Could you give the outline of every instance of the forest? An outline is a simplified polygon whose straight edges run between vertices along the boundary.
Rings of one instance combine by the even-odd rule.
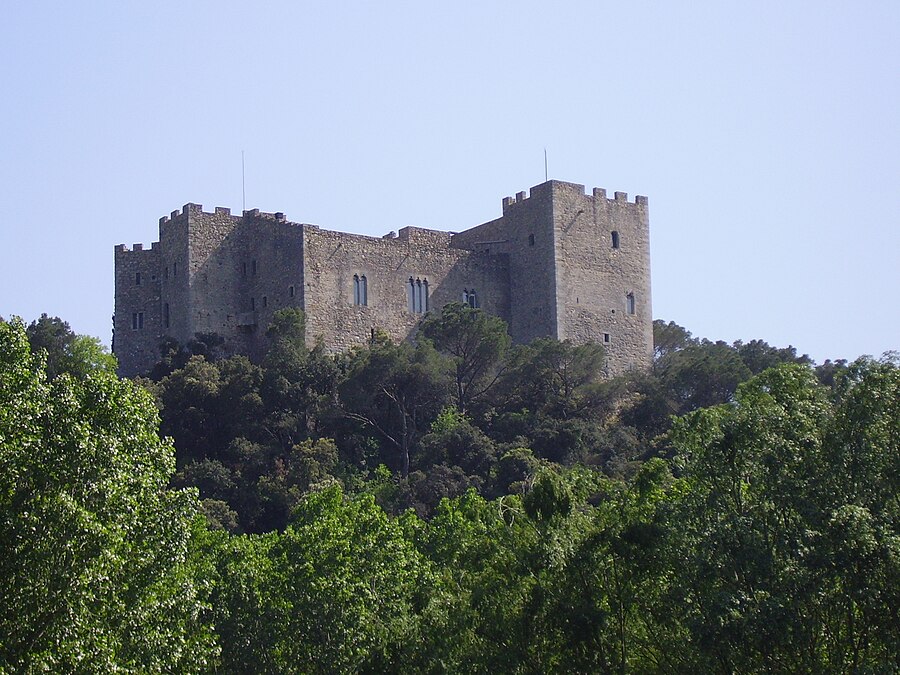
[[[895,353],[816,365],[806,356],[756,340],[731,344],[697,338],[674,322],[655,321],[653,366],[608,378],[603,347],[544,339],[512,346],[502,320],[456,303],[423,319],[416,342],[397,344],[376,333],[370,343],[338,355],[307,345],[303,312],[283,309],[268,328],[269,348],[262,362],[226,356],[220,336],[199,334],[187,344],[163,343],[156,367],[134,381],[115,377],[115,359],[93,338],[75,335],[60,318],[0,322],[0,672],[386,673],[760,673],[896,673],[900,657],[900,358]]]

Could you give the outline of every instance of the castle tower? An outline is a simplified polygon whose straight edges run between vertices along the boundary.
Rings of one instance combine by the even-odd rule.
[[[516,342],[525,343],[537,337],[548,336],[577,343],[592,342],[603,344],[607,351],[609,370],[613,375],[633,367],[649,367],[653,351],[648,208],[645,196],[629,202],[625,193],[616,192],[614,199],[607,199],[605,190],[597,188],[588,196],[583,185],[550,180],[531,189],[529,196],[524,192],[503,199],[503,217],[454,236],[452,245],[475,250],[487,248],[508,254],[510,274],[510,333]]]

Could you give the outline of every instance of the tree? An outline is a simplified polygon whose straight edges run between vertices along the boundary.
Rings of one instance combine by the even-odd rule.
[[[52,379],[64,372],[82,378],[99,369],[109,373],[115,373],[117,365],[116,358],[94,337],[76,334],[71,329],[68,323],[57,317],[50,317],[45,313],[37,320],[32,322],[26,330],[32,353],[36,354],[42,351],[46,354],[46,366],[48,378]]]
[[[683,327],[671,321],[667,324],[662,320],[658,319],[653,321],[654,356],[654,360],[657,361],[671,353],[688,347],[697,344],[698,340],[692,337],[690,332]]]
[[[432,342],[437,350],[450,356],[454,364],[455,386],[455,402],[460,412],[465,413],[472,402],[483,396],[497,381],[501,371],[499,364],[511,342],[506,325],[500,318],[485,313],[460,302],[455,302],[444,306],[440,314],[429,314],[420,325],[420,333]]]
[[[399,470],[404,478],[409,474],[410,452],[415,443],[428,429],[446,403],[449,395],[446,364],[430,344],[424,342],[414,347],[407,343],[394,344],[388,337],[377,337],[369,347],[357,350],[350,355],[347,379],[340,386],[340,398],[346,415],[377,433],[398,455]]]
[[[201,619],[202,601],[188,558],[198,503],[194,493],[166,489],[175,464],[171,444],[159,439],[157,411],[146,392],[101,370],[77,379],[65,373],[48,382],[40,356],[31,355],[22,323],[0,324],[0,580],[0,671],[198,670],[206,666],[215,649],[210,627]]]

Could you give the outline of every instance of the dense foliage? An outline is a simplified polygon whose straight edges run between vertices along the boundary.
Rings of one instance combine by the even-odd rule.
[[[606,380],[601,349],[543,340],[511,349],[488,321],[462,341],[452,339],[459,316],[435,317],[416,347],[381,340],[337,358],[304,346],[302,314],[280,314],[271,331],[273,347],[262,365],[171,347],[150,387],[162,409],[164,431],[174,436],[179,469],[169,490],[163,484],[174,469],[172,450],[154,434],[154,412],[136,387],[103,374],[46,378],[40,359],[30,355],[21,324],[0,325],[0,427],[3,575],[0,671],[126,669],[240,672],[894,672],[900,656],[900,361],[893,356],[814,368],[807,359],[758,341],[729,345],[698,340],[677,325],[659,323],[653,372]],[[177,486],[198,485],[203,505]],[[202,509],[208,526],[193,520]]]

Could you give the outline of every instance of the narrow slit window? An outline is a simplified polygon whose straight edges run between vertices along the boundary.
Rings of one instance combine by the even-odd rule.
[[[620,237],[618,231],[611,231],[611,243],[613,249],[620,249]]]
[[[267,307],[267,296],[263,296],[262,299],[262,307],[265,308]]]
[[[627,312],[630,316],[635,314],[635,297],[633,293],[629,293],[626,297],[626,304]]]
[[[422,312],[429,312],[429,285],[427,279],[424,279],[422,283]]]
[[[250,302],[250,307],[251,311],[255,311],[256,307],[255,306],[255,298],[251,297]]]
[[[353,275],[353,303],[356,307],[361,304],[361,284],[360,279],[358,275]]]
[[[164,327],[168,329],[170,326],[170,308],[169,303],[165,303],[164,306],[163,319],[164,317]]]
[[[535,237],[533,233],[529,235],[528,240],[529,246],[534,246],[535,244]]]
[[[140,286],[142,281],[141,276],[141,272],[136,272],[135,275],[135,285]]]
[[[251,264],[251,273],[253,277],[257,274],[257,261],[252,259]]]
[[[415,311],[415,284],[414,280],[411,276],[408,280],[407,289],[407,293],[408,311],[413,312]]]
[[[173,277],[176,277],[177,275],[177,262],[173,262]]]
[[[293,298],[294,296],[295,298],[295,287],[292,285],[290,285],[289,288],[289,297]]]
[[[363,307],[368,305],[367,290],[367,279],[365,275],[360,277],[360,303]]]

